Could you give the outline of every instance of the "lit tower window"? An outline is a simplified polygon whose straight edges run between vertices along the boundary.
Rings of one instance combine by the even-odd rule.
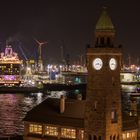
[[[112,124],[113,123],[117,123],[117,114],[116,103],[114,101],[112,104],[111,117]]]

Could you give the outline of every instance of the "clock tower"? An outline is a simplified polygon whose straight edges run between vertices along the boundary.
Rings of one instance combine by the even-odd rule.
[[[93,47],[87,48],[87,64],[88,72],[87,93],[86,97],[85,118],[85,125],[86,139],[89,140],[121,140],[122,130],[122,123],[121,104],[120,77],[120,73],[122,57],[122,51],[120,47],[116,47],[114,42],[115,34],[115,30],[111,20],[107,13],[106,8],[104,8],[100,17],[96,25],[95,36],[95,46]]]

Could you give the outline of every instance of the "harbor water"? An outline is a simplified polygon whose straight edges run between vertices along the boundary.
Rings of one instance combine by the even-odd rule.
[[[42,93],[33,93],[19,94],[14,93],[10,94],[2,94],[1,92],[0,97],[0,136],[7,136],[22,135],[23,133],[24,128],[23,125],[23,121],[22,121],[28,111],[38,104],[42,102],[43,100],[47,98],[47,95]]]
[[[23,135],[24,127],[23,122],[24,124],[23,119],[27,113],[27,112],[40,103],[44,100],[49,97],[57,98],[61,98],[60,97],[62,94],[71,97],[69,98],[74,98],[74,96],[73,95],[81,93],[81,91],[77,90],[73,90],[75,91],[49,91],[46,93],[0,93],[0,137],[5,136],[10,136]]]

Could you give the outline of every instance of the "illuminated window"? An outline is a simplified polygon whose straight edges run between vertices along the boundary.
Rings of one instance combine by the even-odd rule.
[[[76,137],[76,130],[75,129],[61,128],[61,136],[65,138],[70,138],[75,139]]]
[[[117,116],[116,103],[114,101],[112,104],[111,117],[112,124],[113,123],[117,123]]]
[[[79,132],[79,136],[81,140],[85,139],[84,138],[84,130],[80,130]]]
[[[112,110],[111,113],[111,118],[112,122],[117,122],[117,117],[116,110]]]
[[[58,136],[58,128],[53,126],[46,126],[45,131],[45,135]]]
[[[136,134],[135,132],[132,132],[132,136],[133,138],[137,135]]]
[[[127,138],[130,138],[130,133],[127,133]]]
[[[30,124],[29,127],[29,133],[40,134],[42,134],[42,125],[32,124]]]
[[[123,139],[124,140],[126,139],[126,134],[125,133],[122,135]]]

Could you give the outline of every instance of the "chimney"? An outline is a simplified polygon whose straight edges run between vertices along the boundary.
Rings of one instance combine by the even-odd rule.
[[[60,100],[60,113],[64,113],[65,109],[65,99],[64,95],[61,95]]]

